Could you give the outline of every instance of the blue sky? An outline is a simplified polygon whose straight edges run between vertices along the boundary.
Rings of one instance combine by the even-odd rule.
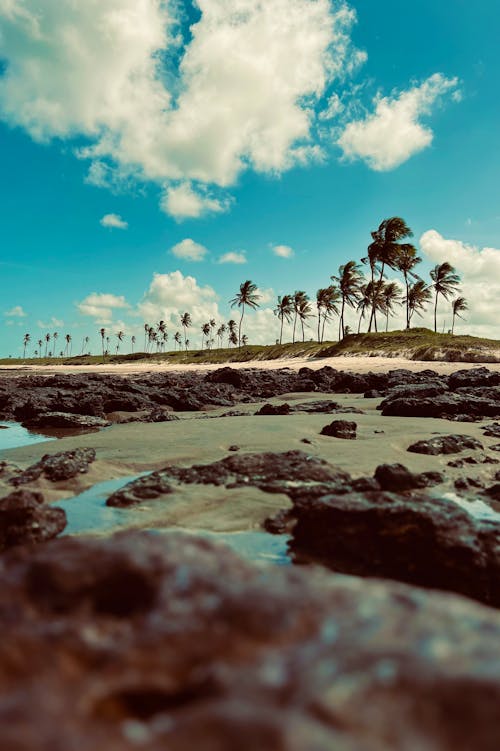
[[[82,10],[68,0],[27,0],[0,0],[0,143],[1,157],[0,204],[2,208],[0,270],[2,276],[1,355],[19,354],[26,331],[36,341],[47,332],[71,333],[76,343],[87,334],[97,348],[99,327],[139,334],[145,321],[167,320],[171,336],[177,329],[178,313],[191,309],[197,327],[210,316],[225,321],[230,315],[227,303],[243,280],[252,278],[263,292],[262,307],[249,328],[250,341],[274,341],[277,327],[271,312],[276,295],[299,288],[314,295],[345,260],[363,257],[373,229],[387,216],[402,215],[412,228],[424,262],[420,273],[449,258],[461,274],[471,310],[460,330],[500,337],[497,327],[500,294],[499,97],[500,62],[497,51],[500,9],[494,0],[404,3],[386,0],[353,0],[347,4],[325,0],[199,0],[197,5],[128,0],[88,0]]]

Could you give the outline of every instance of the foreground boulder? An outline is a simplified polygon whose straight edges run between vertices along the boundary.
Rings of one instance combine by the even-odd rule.
[[[323,427],[319,434],[323,435],[348,440],[355,440],[356,436],[357,426],[355,422],[343,420],[334,420],[333,422]]]
[[[467,449],[478,450],[482,450],[483,446],[480,441],[470,436],[464,435],[448,435],[446,436],[436,436],[430,439],[420,441],[413,444],[408,447],[408,452],[430,455],[446,455],[460,452]]]
[[[422,494],[403,495],[384,492],[369,491],[365,492],[326,495],[318,498],[294,497],[293,515],[296,519],[290,548],[296,562],[318,562],[338,572],[357,575],[391,578],[425,587],[449,590],[472,597],[492,606],[500,607],[500,523],[475,519],[454,502],[428,497]]]
[[[377,466],[374,476],[381,489],[390,491],[401,492],[428,487],[434,485],[444,482],[444,476],[438,472],[414,473],[404,466],[398,463],[389,465],[387,464]]]
[[[18,490],[0,500],[0,552],[12,547],[36,544],[54,538],[63,531],[66,526],[66,515],[63,509],[44,504],[42,495],[24,490]]]
[[[79,751],[143,749],[147,751],[235,751],[411,751],[492,751],[500,745],[498,710],[500,699],[500,614],[461,598],[433,594],[396,584],[335,577],[317,570],[259,569],[246,564],[226,549],[190,536],[171,535],[164,539],[144,534],[103,541],[60,540],[26,554],[6,555],[0,573],[1,687],[4,699],[0,705],[3,748],[19,751],[46,751],[57,748]]]

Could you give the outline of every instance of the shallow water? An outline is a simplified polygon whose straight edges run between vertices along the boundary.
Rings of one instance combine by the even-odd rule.
[[[25,428],[20,423],[12,422],[0,422],[0,451],[34,444],[42,442],[55,440],[56,438],[32,432]]]
[[[62,535],[96,534],[100,535],[112,533],[128,527],[133,523],[141,520],[143,513],[140,505],[127,509],[106,507],[106,499],[114,492],[142,475],[124,477],[97,484],[79,495],[57,502],[57,506],[65,510],[67,518],[67,526]],[[287,549],[288,537],[284,535],[272,535],[260,530],[227,533],[221,533],[200,529],[171,527],[158,529],[146,529],[149,533],[165,535],[175,532],[197,535],[225,543],[245,559],[254,562],[282,565],[290,564]]]
[[[454,502],[476,519],[487,521],[491,521],[500,522],[500,512],[498,511],[483,500],[475,499],[466,499],[453,492],[449,492],[441,495],[440,497]]]

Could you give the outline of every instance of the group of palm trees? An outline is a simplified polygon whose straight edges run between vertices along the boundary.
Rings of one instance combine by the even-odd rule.
[[[325,340],[325,327],[338,316],[338,336],[340,340],[354,331],[346,323],[346,313],[349,308],[358,316],[357,333],[361,332],[362,323],[367,320],[367,332],[378,331],[380,318],[384,318],[386,331],[398,305],[404,306],[406,329],[410,328],[415,315],[421,316],[429,304],[433,302],[434,332],[438,327],[438,299],[451,300],[451,323],[450,334],[454,334],[455,320],[468,310],[467,300],[458,294],[460,279],[452,265],[446,261],[436,265],[430,272],[430,283],[425,282],[415,271],[421,260],[415,247],[408,240],[414,235],[402,217],[392,217],[383,221],[371,235],[372,240],[360,264],[353,259],[340,266],[336,275],[331,275],[329,286],[318,289],[315,302],[316,312],[308,294],[302,290],[279,296],[274,312],[279,321],[279,344],[283,341],[284,324],[290,324],[292,339],[295,343],[298,329],[304,342],[310,319],[315,318],[316,339],[320,343]],[[213,318],[201,325],[201,349],[223,348],[226,340],[227,347],[248,345],[248,335],[242,332],[246,309],[258,309],[261,296],[257,287],[250,279],[241,284],[234,298],[229,301],[231,308],[238,308],[240,312],[239,323],[232,319],[218,324]],[[165,352],[169,336],[166,322],[162,320],[155,325],[144,323],[144,352]],[[188,330],[193,326],[191,314],[187,311],[179,316],[179,328],[173,336],[174,350],[189,350]],[[103,326],[100,330],[103,359],[113,352],[118,355],[126,334],[121,330],[112,336]],[[55,355],[59,334],[55,332],[39,340],[33,355],[41,358]],[[70,356],[72,352],[72,337],[67,333],[64,338],[65,346],[58,356]],[[89,354],[89,337],[84,336],[80,354]],[[387,270],[401,274],[401,280],[387,280]],[[32,336],[26,333],[23,342],[23,359]],[[132,354],[136,344],[136,335],[131,335],[130,340]]]

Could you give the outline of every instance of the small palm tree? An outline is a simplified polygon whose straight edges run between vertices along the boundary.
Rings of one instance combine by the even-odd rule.
[[[229,345],[234,343],[233,340],[235,336],[236,338],[236,344],[237,342],[237,335],[236,337],[237,326],[236,322],[232,319],[231,318],[228,322],[227,326],[228,334],[228,347]]]
[[[423,280],[419,279],[412,285],[409,286],[408,295],[404,300],[408,308],[408,327],[410,327],[412,318],[415,313],[421,317],[422,317],[422,313],[431,299],[431,289],[427,286]]]
[[[238,345],[238,339],[237,335],[235,331],[234,331],[229,334],[229,344],[233,345],[234,346]]]
[[[292,319],[293,307],[293,301],[291,295],[285,295],[282,297],[278,295],[277,305],[274,311],[274,313],[280,321],[280,334],[279,343],[282,344],[283,329],[284,321],[290,323]]]
[[[39,348],[37,353],[34,354],[39,354],[40,358],[42,358],[42,352],[43,342],[40,338],[37,343]]]
[[[82,341],[82,349],[81,353],[83,356],[86,346],[88,345],[89,341],[89,337],[87,336],[85,336]]]
[[[240,285],[239,291],[236,295],[230,302],[231,307],[233,308],[237,306],[241,308],[241,314],[238,331],[238,347],[241,343],[241,328],[246,306],[252,309],[256,309],[259,305],[258,301],[262,295],[258,294],[257,287],[251,280],[247,280]]]
[[[179,331],[177,331],[174,336],[174,339],[175,345],[173,346],[178,345],[179,347],[179,351],[181,348],[181,335]]]
[[[298,317],[300,321],[302,333],[302,341],[305,342],[305,325],[307,325],[307,319],[313,316],[311,305],[309,299],[306,294],[300,301],[298,307]]]
[[[45,357],[47,357],[48,346],[51,339],[51,337],[50,333],[47,333],[45,336]]]
[[[70,356],[71,354],[71,348],[72,338],[70,334],[66,334],[65,336],[66,346],[65,348],[66,356]]]
[[[116,354],[118,354],[120,346],[120,344],[123,340],[125,335],[124,336],[124,332],[120,330],[116,335],[117,339],[116,352]]]
[[[105,358],[105,344],[106,330],[105,328],[101,328],[99,332],[101,336],[102,342],[102,346],[103,362]]]
[[[192,326],[192,322],[191,315],[187,312],[183,313],[180,318],[181,326],[183,327],[184,333],[184,337],[185,347],[187,351],[186,336],[187,338],[187,329],[191,327]]]
[[[410,282],[410,278],[416,281],[419,277],[415,274],[413,270],[422,259],[418,257],[416,248],[410,244],[402,244],[396,260],[396,268],[403,274],[406,290],[406,295],[405,299],[406,303],[406,328],[409,329],[409,317],[408,298]]]
[[[185,340],[185,347],[186,351],[188,351],[190,344],[190,340],[188,339],[189,340]]]
[[[131,352],[133,355],[134,351],[134,347],[136,342],[136,337],[137,336],[133,335],[131,337]]]
[[[248,344],[248,336],[245,334],[243,334],[242,339],[242,344],[243,346],[247,346]]]
[[[31,339],[31,335],[27,332],[24,336],[23,341],[23,359],[26,359],[26,349]]]
[[[447,300],[453,295],[460,283],[460,278],[456,273],[455,268],[447,262],[443,262],[442,264],[438,264],[431,270],[430,275],[433,283],[432,286],[435,293],[434,316],[434,331],[437,332],[437,311],[439,295],[441,295]]]
[[[454,331],[455,319],[456,317],[466,320],[459,314],[468,311],[468,303],[464,297],[457,297],[452,303],[452,325],[451,332],[453,335]]]
[[[332,281],[337,282],[339,286],[342,303],[339,324],[339,338],[345,337],[345,329],[344,318],[346,305],[349,307],[355,307],[359,299],[362,282],[362,276],[360,266],[352,260],[347,263],[339,267],[338,276],[331,276]]]
[[[318,315],[318,342],[324,342],[324,332],[327,321],[331,320],[334,315],[339,315],[339,310],[338,306],[341,296],[339,288],[335,285],[329,285],[328,287],[319,289],[316,296]],[[320,325],[322,319],[321,332],[320,334]]]
[[[220,348],[224,347],[223,346],[223,341],[224,335],[226,332],[227,328],[226,323],[222,322],[219,327],[218,332],[220,332]]]
[[[401,294],[397,282],[393,281],[391,282],[383,283],[381,291],[381,295],[383,302],[383,307],[386,317],[386,333],[388,330],[389,320],[389,316],[394,314],[394,306],[401,301]]]
[[[205,323],[201,328],[203,336],[204,337],[206,341],[205,342],[207,348],[209,349],[210,347],[209,341],[210,333],[210,325],[209,323]],[[202,337],[202,344],[201,349],[205,348],[204,347],[204,340]]]
[[[54,355],[56,350],[56,346],[57,340],[59,335],[58,332],[54,332],[52,336],[53,340],[53,349]]]
[[[306,292],[301,290],[296,290],[292,298],[292,302],[294,317],[293,326],[292,343],[295,343],[295,337],[296,327],[297,321],[299,317],[299,311],[303,301],[308,299]]]
[[[147,352],[147,350],[149,338],[150,325],[148,323],[144,323],[144,351]]]

